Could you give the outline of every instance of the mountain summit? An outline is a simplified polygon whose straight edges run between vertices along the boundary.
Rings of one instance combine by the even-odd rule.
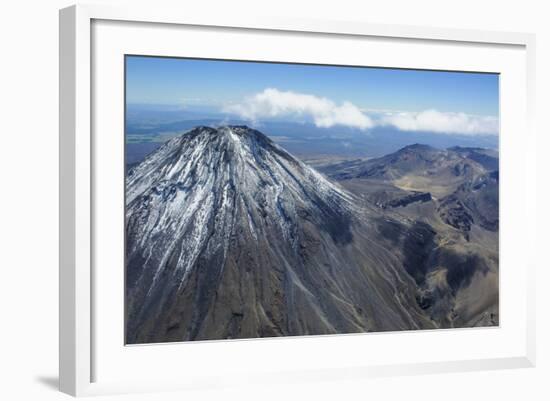
[[[169,141],[128,173],[126,218],[127,342],[131,343],[357,332],[376,330],[395,330],[437,327],[424,314],[415,299],[416,287],[399,258],[380,238],[380,225],[385,221],[374,208],[360,207],[352,195],[285,151],[260,132],[244,126],[228,126],[216,128],[199,127]],[[391,226],[394,231],[404,228],[396,222]]]

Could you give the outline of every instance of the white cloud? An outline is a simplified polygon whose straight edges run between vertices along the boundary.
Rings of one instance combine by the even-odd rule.
[[[350,102],[344,102],[338,105],[329,99],[312,95],[280,90],[273,88],[269,88],[261,92],[249,97],[238,103],[227,105],[223,108],[224,112],[238,115],[242,118],[253,121],[264,118],[287,116],[302,116],[311,118],[316,126],[326,128],[339,125],[357,128],[364,130],[374,126],[373,120]]]
[[[470,115],[463,113],[442,112],[432,109],[419,112],[406,112],[388,113],[383,116],[379,123],[383,125],[391,125],[403,131],[427,131],[445,134],[455,134],[474,135],[485,134],[498,135],[499,127],[498,117]]]
[[[444,134],[479,135],[498,135],[499,127],[498,117],[471,115],[459,112],[443,112],[433,109],[418,112],[370,110],[362,110],[349,101],[338,104],[327,98],[290,91],[281,91],[275,88],[268,88],[263,91],[248,97],[237,103],[227,104],[222,108],[223,112],[237,115],[241,118],[255,122],[262,119],[278,117],[302,117],[311,118],[316,126],[327,128],[339,125],[365,130],[378,126],[392,126],[403,131],[425,131]]]

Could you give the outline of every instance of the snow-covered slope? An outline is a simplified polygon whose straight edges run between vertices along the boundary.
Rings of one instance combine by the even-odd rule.
[[[218,128],[199,127],[168,142],[130,171],[127,178],[127,341],[132,343],[224,338],[333,333],[434,327],[415,303],[416,286],[403,268],[398,252],[390,250],[379,238],[379,226],[385,218],[364,207],[359,208],[353,196],[286,152],[261,133],[244,126],[230,126]]]
[[[329,219],[334,212],[344,215],[352,210],[351,196],[311,168],[294,158],[259,132],[243,127],[235,126],[218,128],[200,127],[187,134],[170,141],[130,172],[127,182],[127,217],[140,217],[137,229],[140,233],[139,242],[135,244],[142,249],[158,241],[169,248],[169,242],[160,237],[174,237],[186,234],[186,241],[178,246],[185,248],[184,257],[178,261],[178,269],[188,270],[207,234],[206,222],[216,213],[215,229],[229,235],[236,224],[242,223],[233,219],[236,208],[242,211],[251,235],[256,237],[260,216],[268,216],[283,238],[296,245],[295,227],[298,209],[320,208],[320,217]]]

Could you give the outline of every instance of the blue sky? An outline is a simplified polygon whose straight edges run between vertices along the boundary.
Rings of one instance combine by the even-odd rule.
[[[270,87],[326,97],[338,102],[347,100],[363,108],[415,111],[434,108],[440,111],[498,116],[498,74],[486,74],[371,68],[360,68],[225,61],[129,56],[127,60],[127,102],[177,105],[187,102],[201,102],[217,104],[228,101],[236,101],[240,98],[263,90]]]
[[[498,132],[499,86],[498,75],[492,74],[374,68],[264,63],[192,59],[126,56],[126,97],[128,104],[150,104],[200,108],[234,114],[253,120],[265,118],[311,118],[319,127],[340,124],[367,129],[378,124],[392,124],[402,130],[429,130],[459,133],[478,133],[487,131]],[[375,110],[387,110],[412,113],[378,120],[371,114]],[[483,116],[482,120],[471,119],[470,116]]]

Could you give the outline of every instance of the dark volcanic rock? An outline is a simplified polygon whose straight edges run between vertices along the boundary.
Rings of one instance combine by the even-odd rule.
[[[393,207],[391,208],[400,207],[404,207],[412,203],[420,202],[421,203],[428,202],[432,200],[431,194],[428,192],[414,192],[410,194],[400,198],[393,199],[385,204],[384,203],[384,207]]]
[[[448,224],[455,228],[465,232],[470,231],[474,220],[468,210],[461,201],[454,196],[450,196],[443,200],[438,209],[442,219]]]
[[[491,231],[497,231],[499,226],[499,188],[498,184],[499,180],[499,175],[497,170],[474,178],[459,186],[455,192],[448,196],[442,199],[438,210],[443,220],[448,224],[456,228],[465,232],[470,231],[472,224],[476,224],[485,229]]]

